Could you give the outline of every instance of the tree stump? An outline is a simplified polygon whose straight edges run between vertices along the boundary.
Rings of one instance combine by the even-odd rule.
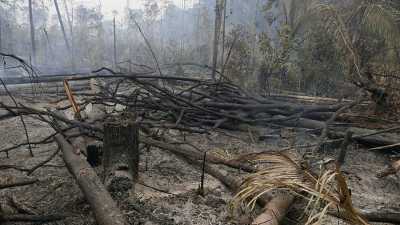
[[[104,184],[113,197],[123,197],[127,195],[129,190],[134,189],[134,184],[138,177],[139,151],[138,128],[133,119],[121,119],[117,118],[107,121],[104,125],[104,138],[103,155],[104,177]]]

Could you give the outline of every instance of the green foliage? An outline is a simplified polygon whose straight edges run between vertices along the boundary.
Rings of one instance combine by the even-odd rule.
[[[384,89],[392,84],[393,80],[376,76],[373,74],[382,73],[387,74],[394,71],[399,71],[398,60],[399,55],[397,50],[400,42],[399,15],[400,3],[381,0],[374,1],[364,0],[355,0],[343,2],[335,1],[309,0],[279,0],[271,1],[264,7],[268,18],[269,10],[279,8],[283,17],[278,33],[279,37],[278,43],[274,43],[265,35],[261,36],[259,45],[261,61],[260,70],[261,83],[266,82],[273,88],[296,90],[319,95],[334,95],[345,83],[346,79],[360,86],[366,86],[371,90],[381,87],[385,82]]]
[[[293,64],[293,59],[296,55],[293,50],[294,50],[296,44],[292,34],[291,28],[288,24],[284,24],[279,31],[279,42],[277,45],[273,45],[270,39],[266,33],[262,34],[259,39],[259,44],[261,61],[259,66],[261,68],[258,72],[258,79],[260,91],[263,92],[268,91],[265,89],[278,88],[278,89],[287,88],[291,89],[295,88],[297,81],[295,81],[296,75],[292,73],[297,70]],[[265,83],[269,83],[269,87],[266,87]]]
[[[272,9],[275,8],[280,9],[283,16],[278,32],[278,43],[274,43],[266,34],[261,35],[259,39],[260,54],[261,60],[258,75],[258,79],[260,91],[263,92],[268,91],[265,89],[298,89],[300,81],[299,68],[296,64],[296,60],[298,56],[297,50],[299,46],[298,39],[302,37],[302,17],[305,12],[307,0],[277,0],[273,1],[269,1],[265,7],[266,17],[268,19]],[[265,86],[267,82],[269,87]]]
[[[394,4],[389,1],[379,0],[374,1],[366,0],[354,0],[344,7],[326,3],[317,3],[312,6],[312,12],[324,19],[323,21],[327,31],[335,37],[338,48],[342,50],[345,54],[345,59],[344,64],[347,70],[347,78],[357,86],[369,92],[372,98],[379,107],[384,106],[385,110],[392,108],[397,108],[400,112],[400,105],[398,105],[396,100],[400,96],[399,89],[395,87],[398,83],[398,79],[392,80],[387,74],[400,69],[398,64],[399,54],[394,53],[394,49],[398,49],[400,41],[399,16],[398,5]]]
[[[226,66],[225,71],[226,76],[235,83],[238,84],[243,85],[243,87],[250,87],[254,85],[249,82],[252,79],[249,79],[253,71],[252,63],[251,62],[252,54],[250,46],[251,34],[242,26],[238,26],[231,31],[227,36],[226,45],[226,49],[232,48],[230,57],[229,62]]]
[[[312,7],[312,11],[325,18],[324,22],[328,33],[334,34],[337,40],[338,46],[342,48],[346,53],[348,57],[349,74],[351,79],[363,79],[363,66],[367,66],[365,62],[360,62],[361,58],[366,54],[362,55],[362,51],[365,46],[371,46],[376,39],[383,41],[386,47],[393,47],[398,45],[399,41],[399,28],[397,23],[398,19],[398,11],[383,1],[354,0],[351,5],[340,9],[334,5],[325,3],[317,3]]]
[[[307,93],[321,96],[325,95],[334,96],[338,93],[337,90],[341,89],[340,85],[344,83],[343,61],[343,56],[336,46],[335,40],[328,34],[324,32],[324,28],[321,26],[315,26],[314,29],[307,33],[304,43],[299,52],[298,65],[301,68],[302,78],[300,82],[300,90]]]

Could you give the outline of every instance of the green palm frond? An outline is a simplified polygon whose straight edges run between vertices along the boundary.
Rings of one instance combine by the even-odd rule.
[[[398,12],[394,9],[389,7],[382,4],[365,4],[362,11],[361,9],[362,17],[361,25],[367,32],[365,33],[372,33],[382,38],[386,41],[389,46],[394,46],[398,44],[399,40],[399,36],[400,34],[398,26],[399,26],[398,21]]]
[[[328,3],[321,2],[320,0],[309,0],[313,2],[310,5],[308,12],[312,15],[317,16],[322,19],[322,24],[328,33],[332,34],[336,39],[338,48],[343,50],[346,56],[349,68],[352,68],[357,80],[363,80],[360,63],[360,56],[358,50],[354,45],[361,38],[366,35],[370,35],[384,41],[388,48],[394,48],[398,46],[400,42],[400,32],[399,28],[400,12],[394,8],[389,4],[379,1],[354,0],[352,3],[343,8],[339,8],[335,5]],[[354,77],[349,77],[350,79],[354,79]],[[315,20],[310,22],[314,23]]]
[[[354,67],[357,77],[362,80],[361,70],[359,64],[359,56],[356,51],[353,45],[353,39],[351,33],[348,28],[345,18],[343,18],[334,5],[324,3],[314,2],[314,3],[309,11],[313,13],[319,15],[320,18],[324,18],[323,23],[324,21],[324,26],[328,33],[332,33],[337,41],[337,45],[347,53],[348,59]],[[349,16],[353,17],[354,15]]]

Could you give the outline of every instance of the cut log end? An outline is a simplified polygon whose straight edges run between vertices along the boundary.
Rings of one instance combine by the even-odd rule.
[[[287,212],[293,202],[294,198],[292,195],[288,194],[284,195],[282,194],[280,195],[275,197],[270,201],[268,203],[264,208],[264,212],[257,217],[252,223],[252,225],[261,225],[259,224],[268,225],[279,225],[280,221],[283,219]]]
[[[127,197],[127,196],[129,192],[133,187],[133,178],[131,174],[128,171],[124,170],[118,170],[113,172],[113,174],[110,174],[105,182],[107,189],[113,197],[120,198]]]

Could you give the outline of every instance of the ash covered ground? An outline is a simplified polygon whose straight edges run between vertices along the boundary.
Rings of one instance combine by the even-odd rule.
[[[205,196],[198,195],[198,189],[200,184],[201,170],[185,162],[169,152],[152,147],[148,150],[142,147],[140,158],[140,181],[128,197],[117,201],[119,206],[131,224],[158,224],[162,225],[177,224],[246,224],[248,215],[242,215],[230,212],[229,207],[233,194],[221,182],[207,174],[205,178]],[[51,223],[71,225],[96,224],[91,210],[77,184],[66,168],[60,153],[56,157],[29,176],[38,178],[39,182],[29,186],[5,189],[0,191],[3,206],[9,201],[19,204],[29,214],[43,214],[62,213],[68,216],[65,220]],[[388,156],[380,153],[367,151],[361,146],[353,145],[350,149],[342,169],[349,183],[355,207],[367,211],[394,211],[400,207],[400,198],[398,194],[400,190],[399,180],[397,176],[391,176],[381,179],[376,178],[376,173],[386,167],[390,160]],[[186,136],[186,140],[196,146],[203,151],[210,151],[227,158],[233,158],[241,154],[264,151],[274,151],[285,148],[291,145],[300,145],[316,143],[318,136],[307,130],[299,129],[258,127],[247,132],[239,131],[216,130],[210,135],[192,134]],[[3,151],[0,155],[0,165],[13,165],[24,168],[29,168],[44,160],[56,151],[58,146],[54,143],[33,146],[33,152],[35,157],[31,157],[27,146],[23,146],[9,152],[8,157]],[[0,150],[26,141],[24,130],[19,117],[0,121]],[[31,141],[38,141],[54,132],[48,125],[30,117],[24,116]],[[302,201],[297,199],[283,224],[298,224]],[[44,98],[37,96],[34,103],[26,98],[18,97],[19,102],[36,107],[54,107],[49,98]],[[313,156],[320,162],[328,162],[336,157],[339,149],[330,148]],[[11,179],[26,178],[26,174],[14,169],[2,169],[0,173],[1,179]],[[225,173],[238,177],[243,177],[245,173],[231,169]],[[338,220],[329,217],[325,224],[338,224]],[[171,137],[179,140],[182,136],[178,133],[170,132]],[[7,103],[12,103],[8,96],[2,96],[0,100]],[[291,149],[299,154],[304,154],[308,149]],[[101,175],[101,166],[95,170]],[[13,208],[7,213],[17,213]],[[7,212],[7,207],[3,208],[3,212]],[[60,104],[67,104],[63,100]]]

